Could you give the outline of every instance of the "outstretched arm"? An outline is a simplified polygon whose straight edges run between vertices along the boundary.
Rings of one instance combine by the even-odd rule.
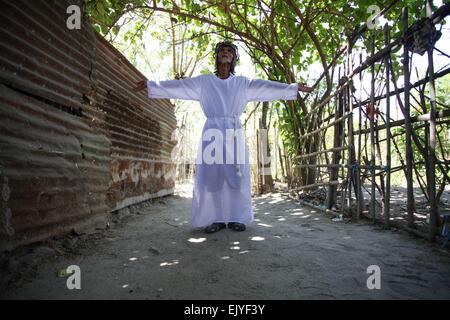
[[[147,89],[147,94],[149,98],[162,99],[167,98],[191,100],[200,100],[201,88],[200,77],[195,77],[193,78],[188,78],[180,80],[155,81],[145,80],[140,81],[136,83],[133,90],[137,92],[142,90]]]
[[[252,79],[248,81],[247,92],[247,101],[270,101],[282,99],[285,100],[296,100],[298,96],[298,91],[310,92],[314,89],[303,84],[296,84],[298,83],[288,84],[275,81],[256,79]]]

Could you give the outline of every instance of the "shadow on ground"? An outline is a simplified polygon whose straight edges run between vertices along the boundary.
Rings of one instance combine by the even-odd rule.
[[[109,228],[92,235],[75,235],[20,249],[3,257],[1,298],[8,299],[306,299],[450,299],[450,256],[449,251],[396,230],[384,230],[366,223],[333,222],[329,216],[302,206],[277,192],[253,199],[255,222],[244,232],[235,232],[227,229],[207,236],[201,229],[191,229],[190,222],[192,184],[177,185],[176,195],[148,203]],[[58,273],[71,265],[78,265],[81,271],[81,290],[69,290],[66,285],[67,278]],[[371,265],[378,265],[381,271],[381,290],[367,289],[367,268]]]

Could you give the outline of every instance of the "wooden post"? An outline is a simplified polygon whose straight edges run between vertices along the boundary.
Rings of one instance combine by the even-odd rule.
[[[410,115],[410,81],[409,58],[409,48],[404,43],[403,59],[404,81],[404,88],[405,130],[406,148],[405,152],[406,162],[406,171],[407,193],[407,217],[408,227],[414,228],[414,210],[413,175],[413,155],[411,133],[412,129]],[[408,7],[403,7],[403,36],[405,39],[408,28]]]
[[[262,180],[262,193],[271,192],[273,187],[273,180],[271,172],[271,152],[269,142],[269,130],[267,124],[267,115],[269,108],[269,102],[263,102],[262,111],[262,116],[259,121],[260,137],[260,158],[261,162],[260,164],[261,168]]]
[[[427,175],[429,193],[430,211],[430,220],[429,224],[430,230],[430,240],[434,241],[436,237],[438,228],[439,216],[436,198],[436,184],[435,171],[436,157],[435,153],[436,147],[436,96],[434,78],[433,46],[428,51],[428,71],[429,79],[430,101],[430,117],[429,122],[430,126],[429,130],[428,153],[428,167],[429,171]],[[432,1],[428,0],[426,2],[426,16],[429,17],[432,15]]]
[[[278,144],[278,134],[277,125],[276,127],[277,122],[275,120],[273,125],[274,131],[274,162],[275,180],[278,180],[278,168],[277,153],[279,149]]]
[[[285,165],[287,165],[282,163],[284,162],[283,155],[281,149],[281,148],[278,143],[277,145],[278,147],[278,151],[280,160],[280,164],[282,172],[283,182],[285,182],[288,180],[287,175],[287,169],[285,169]],[[280,116],[278,108],[276,108],[278,119],[277,123],[279,123]],[[281,141],[281,145],[283,148],[284,150],[284,143],[282,139]],[[277,136],[278,138],[278,135]]]
[[[390,217],[390,200],[391,178],[391,143],[390,120],[390,94],[389,96],[390,88],[390,75],[389,62],[390,52],[385,57],[385,66],[386,88],[386,166],[387,170],[386,175],[386,192],[385,190],[384,219],[385,224],[388,228]],[[389,28],[386,23],[384,30],[385,46],[389,43],[390,39],[389,34]]]
[[[260,142],[259,133],[259,129],[256,129],[257,148],[257,160],[256,166],[257,182],[257,189],[256,193],[259,194],[261,194],[261,183],[260,164]]]
[[[264,193],[265,191],[265,178],[264,165],[266,160],[264,156],[263,145],[263,136],[262,136],[265,131],[265,130],[260,128],[262,128],[262,121],[260,117],[259,120],[259,129],[258,133],[259,143],[258,148],[259,146],[259,164],[258,162],[259,169],[259,173],[261,181],[260,187],[261,185],[260,193]]]

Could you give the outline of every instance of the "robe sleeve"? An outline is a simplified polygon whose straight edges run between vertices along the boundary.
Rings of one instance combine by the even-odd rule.
[[[179,80],[153,81],[149,80],[147,81],[148,97],[150,98],[161,99],[165,98],[170,99],[175,99],[194,100],[199,101],[201,94],[201,76],[191,78],[187,78]]]
[[[296,100],[298,95],[298,83],[287,84],[275,81],[266,80],[258,79],[249,79],[247,88],[246,92],[247,96],[247,101],[270,101],[282,99],[283,100]]]

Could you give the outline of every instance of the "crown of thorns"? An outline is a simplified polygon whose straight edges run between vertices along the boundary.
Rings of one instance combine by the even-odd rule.
[[[219,50],[223,47],[228,47],[232,48],[234,52],[234,56],[232,64],[235,65],[239,60],[239,55],[237,46],[232,43],[233,42],[228,41],[224,41],[216,44],[214,52],[214,57],[216,57]]]

